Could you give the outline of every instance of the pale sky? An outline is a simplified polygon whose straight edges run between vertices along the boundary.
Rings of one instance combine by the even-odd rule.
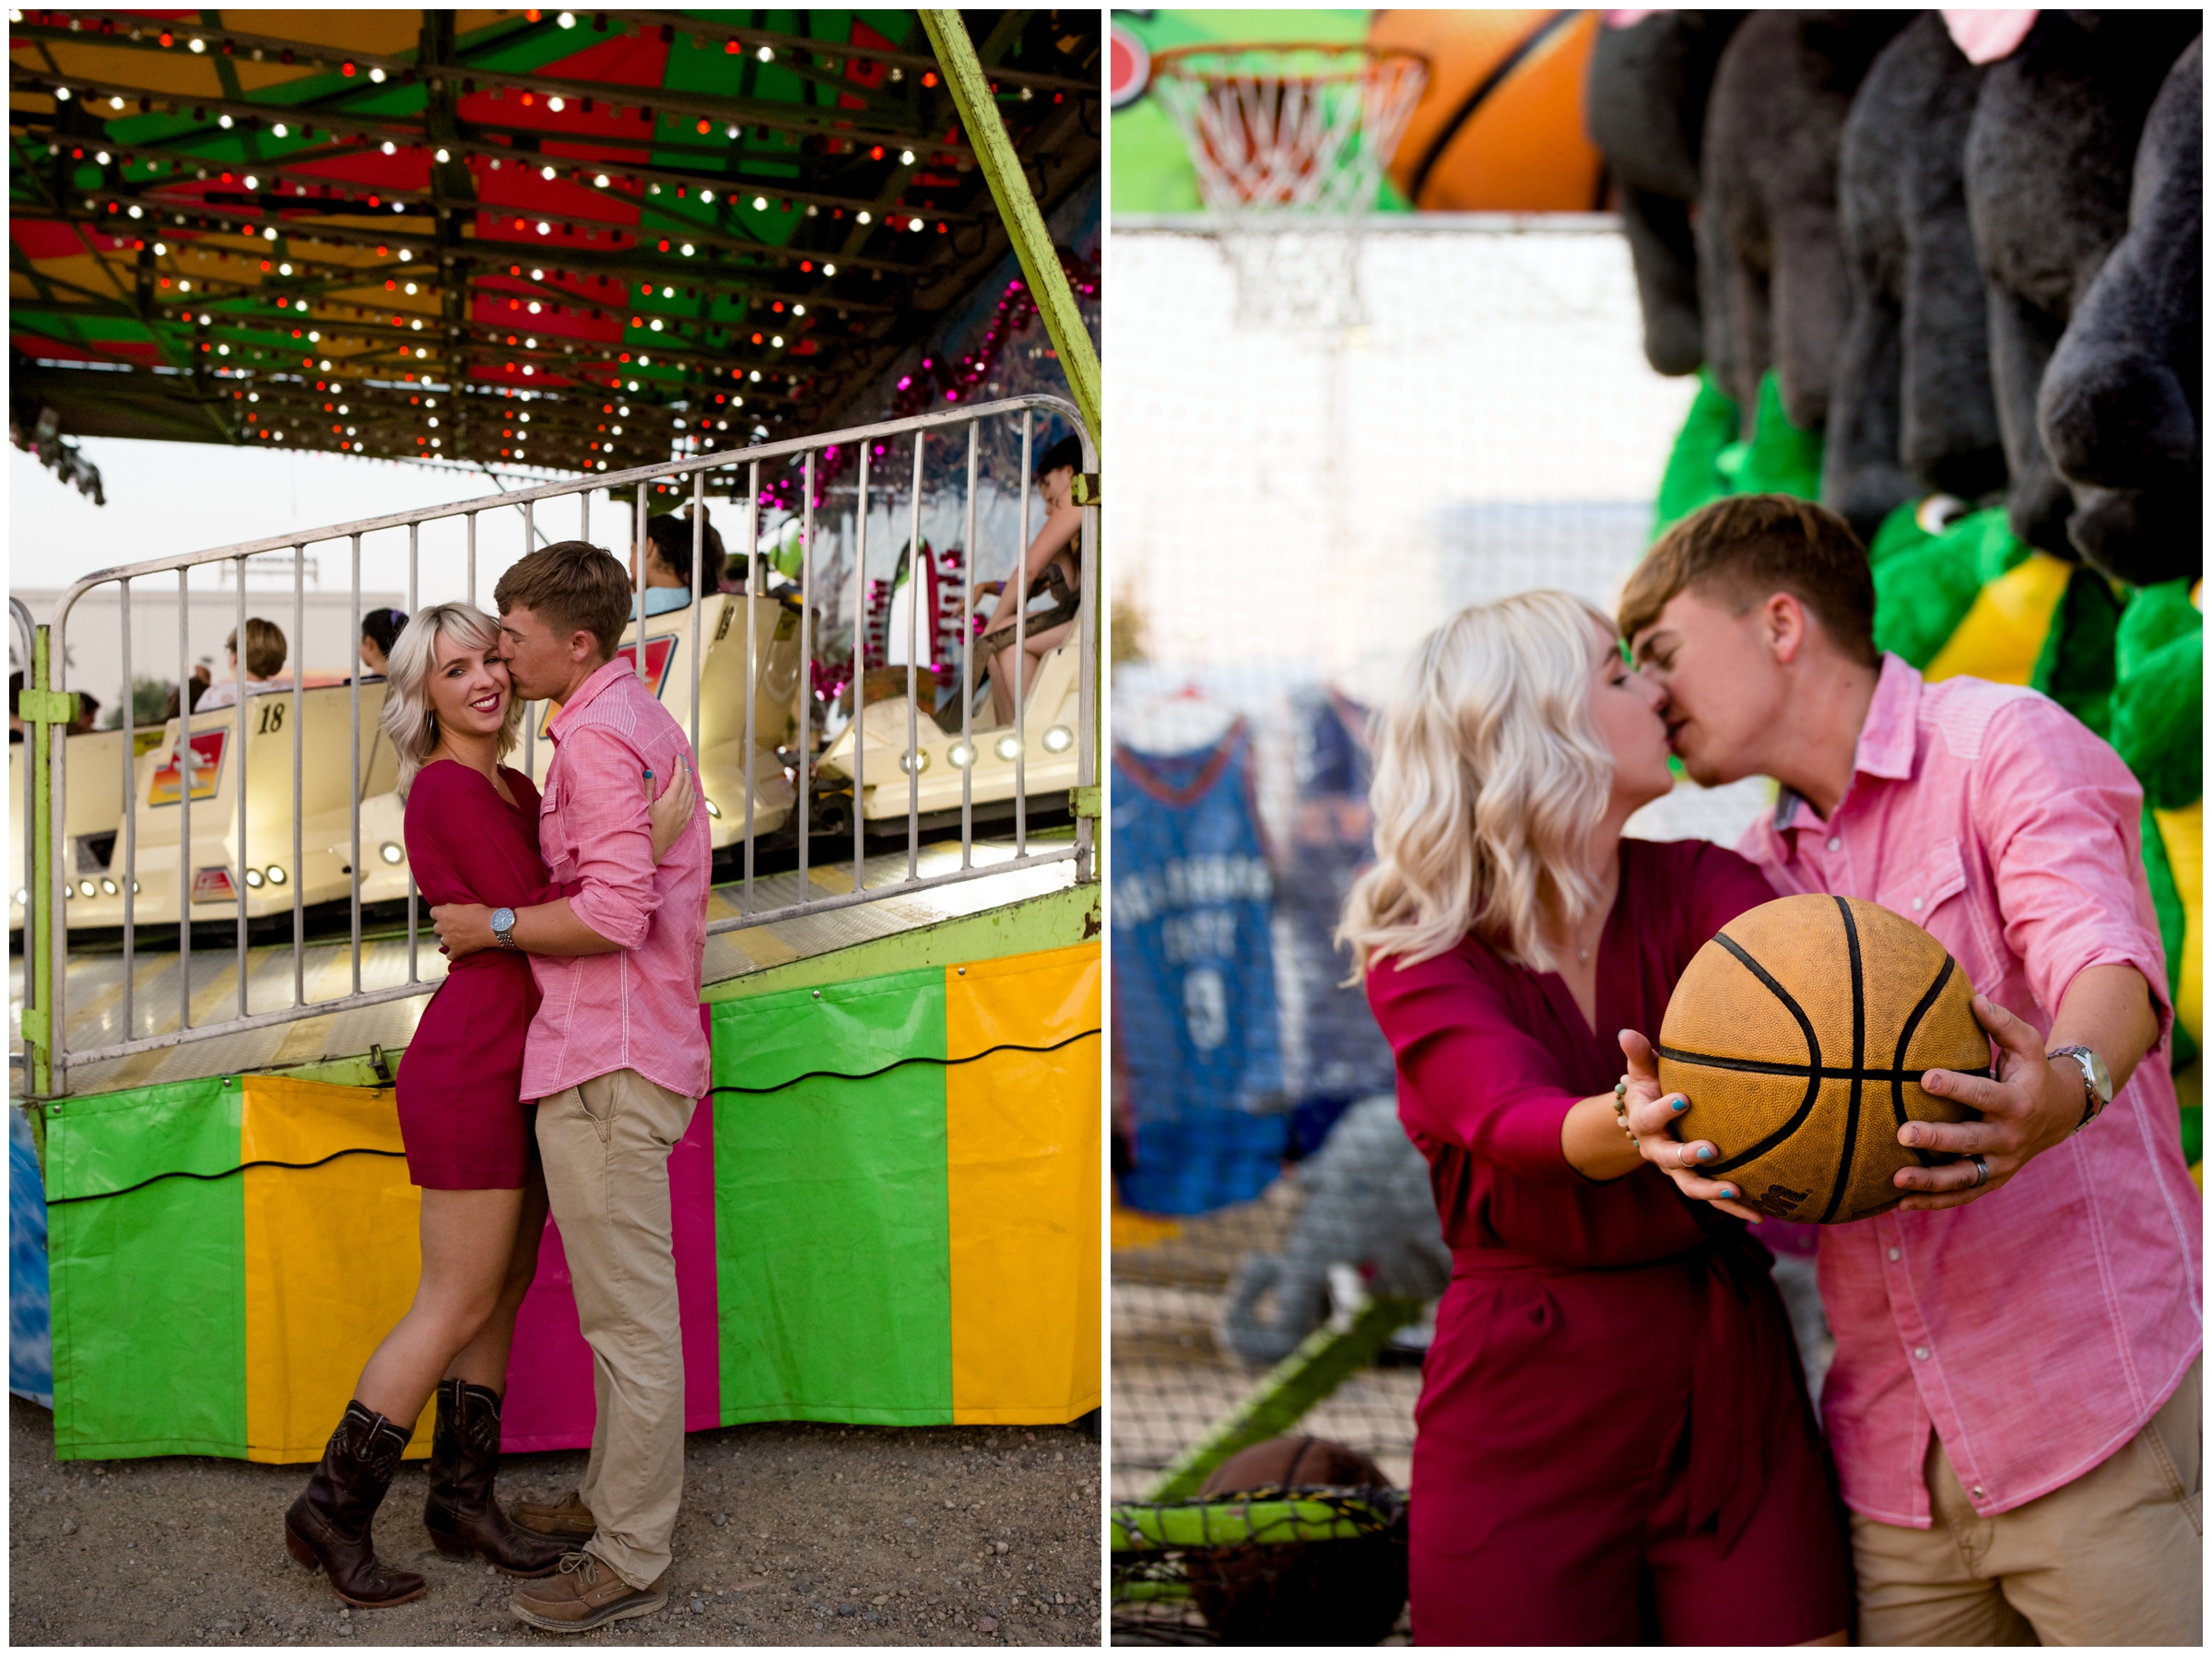
[[[98,507],[21,451],[8,448],[9,588],[58,589],[96,570],[499,492],[488,476],[372,459],[180,442],[87,438],[79,446],[100,469],[107,504]],[[522,524],[519,512],[479,519],[479,584],[521,553]],[[405,591],[405,533],[363,544],[363,589]],[[344,590],[349,581],[344,542],[313,548],[324,590]],[[575,508],[565,503],[548,511],[540,526],[560,534],[572,532]],[[594,526],[604,523],[605,497],[594,500]]]

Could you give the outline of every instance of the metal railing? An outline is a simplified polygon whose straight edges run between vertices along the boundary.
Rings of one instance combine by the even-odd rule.
[[[361,635],[361,541],[382,531],[408,530],[408,610],[418,608],[423,524],[465,520],[465,593],[477,600],[477,517],[488,510],[522,509],[525,551],[536,546],[536,509],[548,499],[580,498],[580,538],[588,539],[591,493],[634,488],[636,664],[649,677],[643,561],[650,489],[688,479],[694,535],[690,605],[691,744],[697,763],[704,688],[699,566],[706,555],[703,505],[709,474],[739,471],[747,603],[762,593],[762,466],[797,457],[803,470],[795,802],[798,900],[760,907],[755,888],[755,742],[759,640],[748,609],[742,728],[747,772],[738,912],[708,924],[714,934],[853,906],[1018,869],[1073,861],[1078,881],[1092,879],[1099,758],[1099,515],[1094,502],[1081,509],[1073,842],[1031,849],[1026,800],[1028,731],[1026,551],[1030,543],[1033,421],[1056,414],[1078,435],[1086,474],[1099,468],[1094,440],[1073,405],[1059,397],[1031,395],[693,457],[98,571],[64,592],[50,620],[53,690],[65,691],[70,614],[83,595],[109,583],[118,587],[125,735],[122,747],[124,814],[108,868],[119,867],[122,905],[121,1027],[127,1039],[71,1051],[66,1028],[67,884],[76,876],[65,859],[68,744],[57,731],[50,746],[51,821],[32,828],[51,852],[25,910],[26,993],[35,948],[50,950],[49,1059],[53,1094],[65,1093],[69,1069],[426,993],[417,952],[423,917],[409,863],[406,894],[407,981],[379,989],[362,989],[362,674],[350,672],[349,993],[312,1002],[306,997],[306,894],[302,855],[305,663],[296,652],[290,679],[292,1004],[258,1013],[249,1010],[248,711],[284,694],[246,694],[247,559],[274,551],[292,556],[292,652],[304,644],[304,576],[308,546],[344,539],[349,546],[353,648]],[[195,758],[188,627],[190,570],[209,563],[233,566],[241,679],[229,731],[236,848],[228,860],[235,905],[236,1014],[194,1024],[191,913],[198,875],[191,826]],[[130,605],[133,581],[173,572],[179,588],[176,915],[180,959],[177,1028],[135,1038],[135,956],[140,924],[169,924],[138,912],[138,813]],[[904,876],[871,887],[865,883],[865,544],[872,455],[903,439],[912,441],[906,695],[907,857]],[[917,699],[925,440],[964,429],[967,441],[959,662],[962,746],[959,868],[923,875]],[[974,625],[979,434],[990,420],[1019,421],[1019,532],[1006,592],[1015,614],[1014,854],[978,864],[974,856]],[[851,890],[817,897],[809,879],[816,762],[815,624],[824,594],[818,589],[815,508],[818,458],[847,444],[859,450],[851,721],[853,831]],[[535,719],[525,712],[524,769],[535,764]]]
[[[26,742],[21,801],[24,858],[23,876],[27,890],[35,880],[29,851],[37,838],[37,806],[30,761],[33,746]],[[38,929],[33,904],[26,904],[22,949],[24,963],[22,1005],[25,1013],[35,1015],[40,1005],[32,963],[39,957],[37,952]],[[15,630],[26,685],[31,681],[36,652],[36,623],[27,605],[11,595],[8,602],[11,625]],[[10,1054],[10,1067],[28,1069],[28,1054]]]

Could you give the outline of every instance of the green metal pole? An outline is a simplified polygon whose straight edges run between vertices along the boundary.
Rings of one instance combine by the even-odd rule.
[[[1102,451],[1100,374],[1099,361],[1057,255],[959,11],[924,9],[919,12],[965,133],[986,179],[1079,410],[1092,438]]]
[[[959,10],[924,9],[918,12],[959,115],[960,126],[975,152],[1080,414],[1103,461],[1100,363],[1067,279]],[[1102,755],[1104,664],[1108,640],[1102,617],[1094,624],[1098,643],[1092,664],[1092,752]],[[1102,817],[1103,788],[1095,784],[1071,792],[1073,814],[1097,821]],[[1098,511],[1094,477],[1077,478],[1077,503]],[[1103,836],[1095,834],[1091,878],[1099,878],[1104,849]],[[1108,603],[1102,570],[1097,581],[1100,609]],[[1102,512],[1097,539],[1103,547]]]
[[[1359,1369],[1369,1364],[1395,1331],[1421,1316],[1422,1300],[1387,1296],[1375,1298],[1361,1309],[1346,1333],[1319,1328],[1275,1368],[1230,1415],[1170,1463],[1144,1499],[1160,1504],[1190,1498],[1215,1467],[1243,1448],[1283,1434]]]
[[[75,721],[77,700],[75,695],[58,695],[51,689],[51,631],[41,624],[34,631],[31,685],[18,699],[18,714],[30,728],[30,769],[34,826],[27,860],[32,958],[25,962],[32,992],[22,1017],[29,1097],[41,1099],[55,1093],[53,1062],[51,1012],[53,1004],[53,942],[63,921],[54,898],[52,857],[53,802],[51,793],[52,743]],[[31,1123],[42,1155],[42,1121],[34,1110]]]

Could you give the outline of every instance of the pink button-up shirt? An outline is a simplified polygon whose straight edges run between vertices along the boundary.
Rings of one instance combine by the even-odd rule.
[[[708,818],[702,805],[658,867],[653,863],[642,772],[652,769],[656,792],[692,754],[682,730],[626,663],[618,658],[586,678],[547,729],[556,749],[542,795],[539,845],[551,879],[565,887],[573,911],[596,932],[622,945],[620,952],[579,957],[530,957],[543,1002],[528,1033],[522,1083],[524,1098],[546,1098],[596,1076],[628,1068],[669,1089],[697,1098],[710,1084],[709,1051],[699,1011],[711,854]]]
[[[2097,1122],[2032,1161],[2000,1190],[1959,1209],[1890,1214],[1821,1229],[1818,1276],[1837,1346],[1822,1404],[1846,1504],[1877,1521],[1924,1528],[1932,1521],[1922,1466],[1932,1426],[1981,1514],[2002,1513],[2066,1485],[2119,1450],[2174,1392],[2201,1346],[2201,1201],[2183,1163],[2163,1028],[2170,1028],[2164,958],[2140,851],[2141,789],[2113,751],[2053,702],[2032,691],[1961,677],[1933,684],[1889,654],[1857,746],[1853,776],[1829,822],[1791,792],[1737,846],[1782,893],[1825,892],[1869,898],[1920,923],[1947,946],[1974,987],[2045,1033],[2075,975],[2100,963],[2130,964],[2152,985],[2161,1008],[2162,1039]]]

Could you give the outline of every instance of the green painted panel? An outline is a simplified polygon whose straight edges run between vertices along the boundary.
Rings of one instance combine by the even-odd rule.
[[[75,1196],[120,1191],[160,1174],[175,1172],[211,1174],[226,1172],[239,1166],[243,1096],[237,1077],[206,1078],[57,1100],[47,1107],[46,1186],[49,1202],[65,1202]]]
[[[185,1453],[238,1456],[246,1439],[243,1180],[234,1177],[210,1181],[171,1178],[127,1194],[52,1204],[48,1215],[54,1388],[55,1454],[60,1460]]]
[[[769,996],[717,1006],[712,1022],[715,1086],[772,1088],[715,1095],[716,1237],[723,1422],[804,1419],[891,1425],[948,1424],[952,1418],[950,1279],[944,1070],[938,1063],[909,1063],[863,1080],[793,1078],[828,1061],[847,1071],[874,1070],[904,1057],[942,1057],[945,1037],[942,972],[925,970]]]

